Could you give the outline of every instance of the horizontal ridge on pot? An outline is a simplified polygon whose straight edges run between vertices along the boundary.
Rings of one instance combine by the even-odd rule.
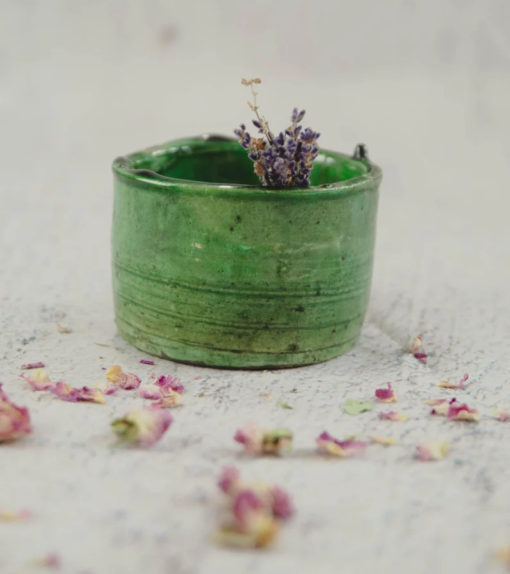
[[[371,279],[380,169],[366,159],[321,150],[312,171],[310,188],[272,189],[261,187],[244,150],[235,141],[217,135],[173,141],[114,161],[115,195],[112,243],[114,299],[117,325],[122,336],[137,348],[157,356],[202,365],[232,368],[290,367],[328,360],[352,348],[357,342],[367,306]]]

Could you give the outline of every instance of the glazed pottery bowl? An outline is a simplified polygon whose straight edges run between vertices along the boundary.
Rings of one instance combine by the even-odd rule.
[[[114,160],[115,191],[112,246],[114,295],[116,322],[121,336],[135,347],[155,356],[205,366],[254,369],[297,366],[324,361],[346,352],[357,343],[368,302],[372,270],[380,169],[368,160],[361,145],[352,156],[321,150],[312,170],[311,187],[300,189],[270,189],[261,187],[245,150],[234,140],[213,135],[171,142]]]

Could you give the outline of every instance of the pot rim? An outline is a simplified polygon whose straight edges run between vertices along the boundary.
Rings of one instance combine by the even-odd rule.
[[[356,156],[360,149],[365,154],[367,149],[361,144],[357,146],[354,155],[320,149],[322,155],[328,157],[347,158],[364,164],[368,169],[367,173],[350,179],[303,188],[270,188],[260,185],[216,183],[168,177],[151,170],[136,168],[135,162],[150,156],[160,156],[179,149],[188,152],[193,151],[193,145],[197,148],[204,148],[204,144],[211,143],[221,143],[228,148],[227,144],[239,145],[236,139],[212,134],[204,134],[197,137],[183,138],[174,140],[123,156],[118,157],[113,161],[112,170],[116,176],[129,179],[155,189],[165,188],[170,189],[175,188],[206,192],[212,188],[216,189],[224,194],[238,195],[240,191],[245,195],[248,191],[251,195],[290,196],[328,196],[335,195],[372,188],[374,183],[379,184],[382,177],[382,171],[380,167],[369,160],[368,155]]]

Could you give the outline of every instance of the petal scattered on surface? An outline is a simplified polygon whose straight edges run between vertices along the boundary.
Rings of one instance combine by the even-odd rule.
[[[376,398],[386,403],[395,402],[397,399],[392,387],[393,386],[388,381],[386,390],[382,388],[376,390],[375,393]]]
[[[417,360],[423,364],[426,364],[428,356],[426,352],[424,352],[422,348],[423,344],[423,335],[419,334],[414,340],[410,352]]]
[[[33,567],[52,569],[61,569],[61,560],[58,554],[52,553],[40,558],[35,559],[32,563]]]
[[[11,522],[20,522],[28,520],[32,518],[32,514],[29,510],[13,511],[8,511],[0,509],[0,521]]]
[[[395,422],[404,421],[408,419],[408,417],[407,416],[402,414],[395,411],[391,411],[389,412],[383,412],[379,413],[379,418],[382,420],[389,420]]]
[[[456,421],[477,422],[479,421],[479,417],[478,410],[470,407],[466,404],[454,400],[449,403],[448,411],[447,409],[446,415],[448,419]]]
[[[440,460],[446,457],[450,449],[450,444],[445,441],[432,441],[430,442],[422,443],[415,448],[417,449],[416,456],[420,461],[431,461]]]
[[[356,416],[364,412],[371,410],[373,406],[371,402],[353,398],[347,398],[343,406],[344,410],[347,414],[352,416]]]
[[[38,369],[46,367],[44,366],[46,365],[42,362],[33,362],[35,363],[30,363],[21,365],[21,369],[23,370]]]
[[[141,383],[141,379],[136,375],[132,373],[125,373],[120,365],[113,365],[107,369],[106,374],[106,379],[113,384],[116,385],[125,390],[130,390],[135,389],[139,387]]]
[[[438,387],[450,389],[463,389],[467,386],[465,384],[469,377],[470,376],[466,373],[459,382],[460,383],[452,383],[448,381],[441,381],[435,385]]]
[[[155,366],[155,362],[151,360],[141,359],[139,362],[142,364]]]
[[[48,375],[45,369],[39,368],[29,373],[22,373],[20,376],[26,380],[34,390],[38,391],[47,390],[51,388],[53,384]]]
[[[181,382],[179,378],[173,377],[170,375],[157,377],[153,374],[151,377],[151,383],[159,387],[163,395],[168,394],[171,392],[175,392],[180,394],[184,394],[184,387]]]
[[[56,383],[50,390],[50,392],[62,400],[69,402],[93,402],[101,404],[105,403],[103,392],[98,388],[93,388],[85,386],[80,388],[73,387],[64,381]]]
[[[343,441],[333,438],[328,432],[324,431],[316,440],[317,448],[320,454],[335,456],[342,458],[346,458],[364,452],[367,446],[367,443],[363,441],[358,441],[353,438],[349,438]]]
[[[276,428],[274,429],[264,429],[252,423],[250,423],[243,428],[236,431],[234,438],[235,441],[243,445],[246,452],[256,455],[262,455],[269,454],[278,455],[291,450],[293,437],[292,432],[287,429]]]
[[[509,422],[510,420],[510,412],[506,410],[502,409],[492,409],[492,411],[495,415],[495,419],[500,422]]]
[[[280,523],[294,515],[294,508],[290,497],[286,491],[278,486],[271,486],[261,483],[250,484],[241,481],[238,470],[233,467],[228,467],[222,470],[218,484],[220,488],[227,496],[227,512],[222,521],[221,526],[217,529],[215,538],[217,543],[225,545],[243,548],[258,548],[266,546],[273,542],[279,530]]]
[[[396,443],[396,439],[389,437],[374,436],[370,436],[371,441],[374,443],[386,446],[390,446],[395,444]]]
[[[123,418],[114,420],[110,425],[120,442],[138,444],[143,447],[149,447],[159,441],[170,426],[173,420],[171,415],[167,410],[150,406],[152,407],[144,407],[127,413]]]
[[[183,401],[182,397],[179,393],[172,391],[168,391],[168,393],[162,396],[153,403],[154,407],[167,408],[173,408],[178,407],[183,405]]]
[[[29,412],[27,408],[19,407],[10,401],[6,394],[2,389],[2,385],[0,382],[0,442],[4,442],[18,439],[31,433],[32,431]]]

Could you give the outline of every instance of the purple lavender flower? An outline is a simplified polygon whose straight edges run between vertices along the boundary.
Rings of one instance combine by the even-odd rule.
[[[280,133],[275,137],[271,131],[267,120],[259,115],[254,85],[261,82],[259,78],[250,80],[242,80],[243,85],[250,86],[253,97],[253,103],[249,102],[249,106],[258,118],[251,121],[263,137],[253,138],[246,131],[246,127],[243,123],[234,132],[242,146],[249,152],[248,156],[254,163],[254,170],[264,186],[273,187],[307,187],[310,183],[310,176],[314,159],[318,156],[319,147],[317,143],[320,133],[314,131],[309,128],[303,129],[299,124],[305,116],[305,110],[298,111],[295,107],[291,115],[291,124],[285,131]]]

